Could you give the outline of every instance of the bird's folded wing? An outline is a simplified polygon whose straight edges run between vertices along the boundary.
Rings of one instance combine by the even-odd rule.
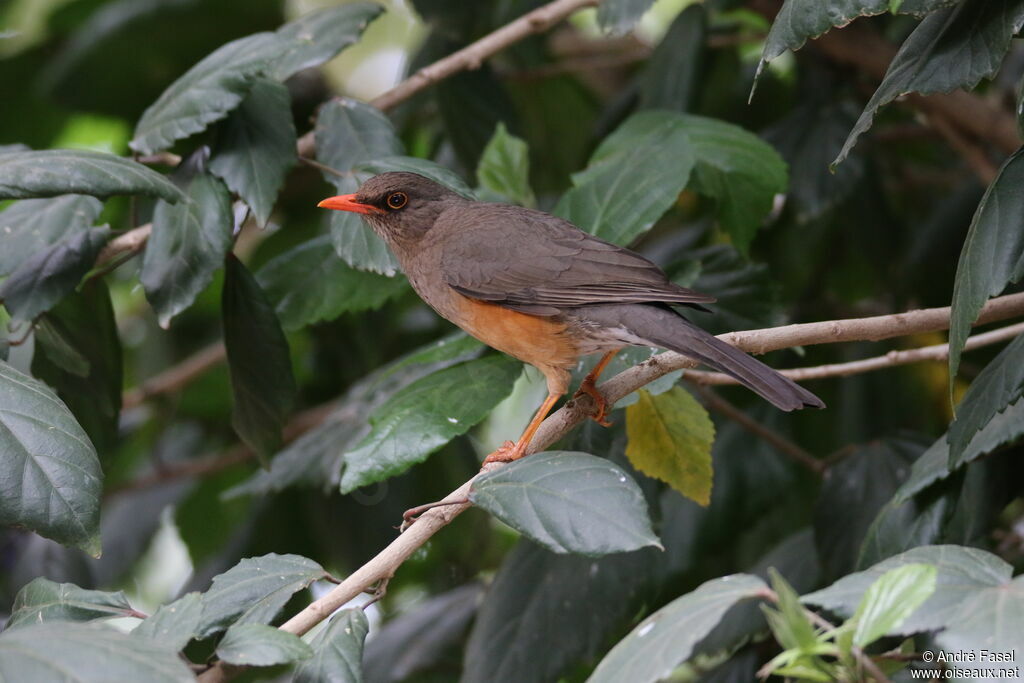
[[[498,205],[479,205],[474,210],[450,218],[444,215],[438,220],[469,221],[469,225],[456,230],[460,239],[448,241],[441,260],[443,276],[447,284],[463,295],[534,315],[557,315],[562,308],[603,303],[641,303],[658,302],[699,306],[714,301],[713,297],[671,283],[657,266],[637,254],[584,233],[568,222],[550,215]]]

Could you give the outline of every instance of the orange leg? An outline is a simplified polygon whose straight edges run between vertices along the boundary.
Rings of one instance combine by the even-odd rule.
[[[590,417],[603,427],[611,426],[611,422],[606,419],[609,408],[607,400],[596,388],[596,381],[608,364],[621,349],[619,348],[605,353],[597,364],[581,383],[576,395],[584,394],[589,395],[594,401],[598,412]]]
[[[484,465],[494,462],[506,462],[519,459],[525,455],[525,451],[537,430],[549,413],[562,394],[550,393],[547,397],[517,442],[513,443],[508,441],[497,450],[486,457],[483,463]]]

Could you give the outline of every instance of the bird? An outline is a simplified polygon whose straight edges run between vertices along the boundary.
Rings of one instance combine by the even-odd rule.
[[[589,234],[570,222],[542,211],[508,204],[474,201],[422,175],[408,172],[385,172],[367,179],[354,193],[326,198],[318,207],[357,213],[391,250],[414,290],[435,312],[484,343],[535,367],[545,377],[548,395],[518,440],[504,444],[483,462],[506,462],[523,457],[536,431],[558,401],[568,391],[571,372],[583,355],[603,354],[576,392],[591,395],[596,405],[594,420],[607,426],[608,403],[596,387],[597,378],[619,350],[627,346],[658,347],[675,351],[732,377],[783,411],[826,406],[817,396],[766,365],[693,324],[676,308],[687,307],[704,310],[715,298],[671,282],[663,270],[642,255]]]

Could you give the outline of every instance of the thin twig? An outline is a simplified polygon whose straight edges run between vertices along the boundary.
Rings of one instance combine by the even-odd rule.
[[[223,342],[218,341],[200,350],[174,366],[143,382],[140,386],[125,392],[122,399],[122,409],[127,410],[138,406],[150,398],[180,390],[212,367],[223,361],[226,356],[226,350]]]
[[[927,117],[929,123],[949,144],[960,155],[982,183],[986,186],[992,182],[998,173],[996,165],[991,162],[984,150],[976,143],[969,139],[954,125],[942,115],[934,114]]]

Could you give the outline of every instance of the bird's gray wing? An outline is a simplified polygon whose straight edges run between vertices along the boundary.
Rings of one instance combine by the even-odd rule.
[[[603,303],[664,303],[696,306],[715,301],[712,297],[672,283],[656,265],[636,253],[584,233],[567,221],[542,212],[498,204],[475,204],[441,215],[432,230],[441,231],[446,237],[441,263],[442,275],[447,284],[463,295],[534,315],[555,316],[564,308]]]

